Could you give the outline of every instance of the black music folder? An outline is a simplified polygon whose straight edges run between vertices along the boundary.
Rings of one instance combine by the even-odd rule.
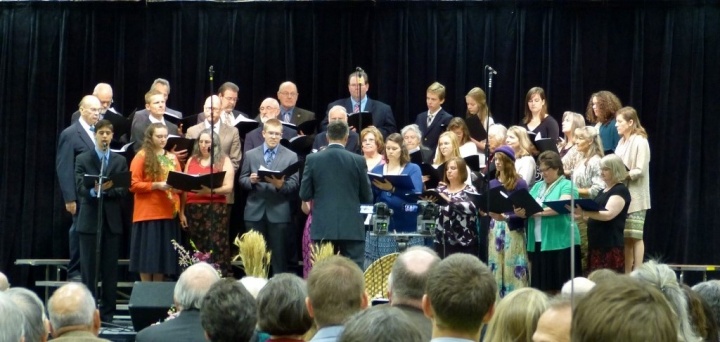
[[[553,151],[559,154],[556,143],[553,139],[549,138],[541,138],[532,141],[535,146],[539,152],[540,153],[547,151]]]
[[[282,125],[298,132],[298,134],[310,135],[315,134],[317,130],[318,120],[312,119],[314,120],[308,120],[298,125],[291,123],[286,122],[282,122]]]
[[[166,183],[174,188],[186,191],[201,190],[203,185],[212,189],[221,187],[224,181],[225,171],[216,172],[211,174],[199,175],[193,175],[174,171],[170,171]]]
[[[538,204],[536,200],[531,196],[527,189],[519,189],[509,196],[509,198],[512,202],[514,207],[524,208],[526,212],[526,217],[530,217],[536,213],[543,211],[542,207]]]
[[[130,170],[125,172],[119,173],[108,176],[104,176],[103,182],[113,181],[113,188],[130,188],[131,174]],[[85,174],[83,177],[83,183],[86,188],[90,189],[94,187],[96,182],[99,180],[99,175],[93,175]]]
[[[191,139],[174,135],[169,135],[165,146],[165,150],[170,151],[175,147],[175,150],[178,151],[187,150],[189,154],[190,154],[194,146],[196,139]]]
[[[185,129],[189,128],[196,124],[197,124],[197,120],[198,114],[193,115],[181,118],[168,113],[164,113],[163,116],[165,120]]]
[[[586,211],[606,211],[607,209],[599,205],[598,203],[591,199],[575,199],[574,201],[576,206],[578,206]],[[568,214],[571,212],[564,207],[571,204],[571,200],[566,200],[548,201],[542,202],[547,206],[554,210],[559,214]]]
[[[267,168],[261,165],[258,170],[257,174],[261,182],[265,182],[265,177],[275,178],[279,179],[283,177],[283,176],[288,177],[298,172],[302,164],[300,160],[286,167],[284,170],[279,171],[267,169]]]
[[[348,113],[348,125],[355,128],[358,134],[364,129],[368,127],[373,125],[373,118],[371,112],[359,112],[355,113]],[[360,125],[360,118],[362,118],[362,125]]]
[[[465,191],[478,209],[486,213],[490,212],[495,213],[513,212],[513,204],[509,197],[505,188],[501,186],[492,188],[488,192],[481,194],[469,191]],[[488,205],[488,196],[489,198],[489,208]]]
[[[420,164],[419,166],[421,170],[421,174],[424,176],[429,176],[430,179],[425,183],[426,188],[430,189],[437,188],[438,184],[444,179],[445,168],[445,164],[441,164],[436,168],[429,164]]]
[[[481,121],[478,115],[472,115],[464,119],[468,128],[471,138],[477,141],[482,141],[486,139],[488,134]]]
[[[304,136],[296,136],[290,139],[281,139],[280,144],[294,152],[298,155],[307,155],[312,152],[312,148],[314,141],[314,136],[302,135]]]
[[[371,181],[376,180],[380,182],[387,181],[391,183],[395,187],[398,189],[402,189],[409,190],[415,188],[409,175],[385,175],[374,173],[369,172],[368,175]]]

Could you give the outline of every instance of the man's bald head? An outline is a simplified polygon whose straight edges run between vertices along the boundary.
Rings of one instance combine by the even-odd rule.
[[[99,118],[99,114],[102,110],[102,106],[100,100],[96,96],[92,95],[87,95],[82,98],[79,104],[79,109],[81,116],[87,124],[91,125],[95,125]]]
[[[55,336],[64,332],[65,328],[73,327],[72,330],[88,330],[97,335],[100,326],[99,313],[95,308],[95,302],[91,293],[82,283],[71,282],[57,289],[48,302],[48,312],[52,331]]]
[[[550,306],[540,317],[538,321],[536,330],[533,336],[533,342],[569,342],[572,320],[572,312],[570,300],[562,297],[551,301]]]
[[[285,108],[288,109],[295,107],[298,97],[298,93],[297,86],[293,82],[287,81],[282,83],[279,87],[277,95],[281,105]]]
[[[337,105],[331,108],[328,113],[328,121],[331,122],[338,121],[342,121],[347,123],[348,115],[346,110],[343,106]]]
[[[197,309],[201,309],[203,298],[212,285],[220,279],[216,270],[211,266],[204,262],[200,262],[188,267],[180,276],[174,290],[174,299],[178,307],[182,310]]]
[[[396,260],[391,271],[389,282],[389,287],[392,304],[404,304],[415,305],[420,308],[428,277],[428,272],[431,267],[441,260],[432,249],[425,247],[412,247],[401,254]]]
[[[222,106],[220,97],[216,95],[213,95],[206,98],[203,109],[206,118],[212,118],[212,122],[214,123],[218,121],[222,112]],[[212,114],[212,116],[209,115]]]

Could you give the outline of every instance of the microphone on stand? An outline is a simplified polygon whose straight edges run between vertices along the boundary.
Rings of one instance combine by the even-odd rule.
[[[209,79],[212,83],[214,76],[214,67],[211,65],[209,68]]]
[[[485,67],[488,72],[494,75],[497,75],[497,71],[490,66],[491,65],[486,65]]]

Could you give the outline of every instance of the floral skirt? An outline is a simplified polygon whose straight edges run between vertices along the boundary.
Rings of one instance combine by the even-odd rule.
[[[217,263],[224,277],[232,273],[231,262],[232,255],[229,245],[228,229],[229,217],[228,205],[225,203],[192,203],[186,205],[185,212],[188,223],[187,233],[189,238],[195,245],[198,251],[205,253],[212,251],[212,262]],[[210,218],[211,212],[215,219],[211,222]]]
[[[524,234],[524,230],[513,231],[509,230],[506,222],[491,220],[488,241],[488,265],[495,277],[496,282],[498,286],[499,296],[501,298],[514,290],[528,286],[528,259],[526,249],[526,244]]]
[[[307,217],[302,236],[302,248],[303,270],[303,278],[307,279],[307,278],[312,267],[312,262],[311,258],[313,241],[310,235],[310,229],[312,221],[312,212]]]
[[[589,273],[599,269],[610,269],[620,274],[624,273],[624,247],[610,247],[608,248],[593,248],[589,249],[588,258],[588,266],[587,273]]]

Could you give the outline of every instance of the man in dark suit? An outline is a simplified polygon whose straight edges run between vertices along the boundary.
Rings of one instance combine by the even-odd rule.
[[[90,289],[94,289],[96,280],[102,281],[102,296],[96,299],[101,301],[101,319],[105,322],[112,322],[116,304],[117,272],[120,240],[123,232],[121,204],[122,198],[128,194],[128,188],[115,186],[112,181],[105,181],[101,186],[96,183],[93,187],[88,188],[84,182],[84,175],[99,175],[102,168],[102,175],[108,177],[128,171],[127,162],[122,155],[109,151],[109,145],[113,135],[113,127],[109,120],[100,120],[95,126],[95,149],[81,153],[77,158],[75,165],[76,185],[77,193],[81,204],[79,213],[77,230],[79,234],[81,267],[83,283]],[[100,190],[103,197],[102,207],[103,213],[101,240],[100,273],[98,279],[95,272],[98,224],[99,201],[97,197]]]
[[[128,142],[129,137],[130,121],[112,107],[113,101],[113,89],[108,83],[98,83],[94,89],[92,96],[93,95],[99,99],[101,104],[101,109],[99,113],[99,120],[107,119],[113,124],[114,133],[112,142],[114,146],[118,148]],[[77,122],[80,116],[80,110],[73,112],[71,119],[71,124]]]
[[[273,98],[266,98],[261,104],[260,109],[259,107],[260,112],[256,119],[256,120],[260,121],[260,126],[246,134],[243,146],[243,153],[244,153],[263,144],[265,140],[262,133],[263,131],[263,124],[271,119],[278,119],[280,112],[280,106],[278,101]],[[282,139],[290,140],[297,135],[297,131],[286,126],[282,126]]]
[[[284,122],[291,123],[295,125],[299,125],[304,122],[315,119],[315,114],[312,112],[295,106],[296,105],[299,95],[296,85],[290,81],[286,81],[280,85],[277,94],[281,106],[280,109],[280,115],[279,119]],[[306,134],[310,134],[310,132],[305,132]]]
[[[328,125],[327,136],[330,143],[325,150],[307,156],[300,191],[300,198],[304,201],[314,200],[313,207],[313,218],[311,228],[311,239],[317,242],[330,241],[341,253],[354,261],[362,269],[364,262],[365,234],[363,216],[359,213],[361,204],[372,204],[373,196],[367,174],[367,166],[363,157],[346,151],[344,147],[347,141],[349,129],[346,122],[336,120]]]
[[[101,106],[100,101],[97,97],[90,95],[83,97],[79,105],[80,115],[79,120],[61,132],[58,142],[56,157],[56,170],[66,210],[72,215],[73,223],[69,231],[70,261],[68,265],[68,279],[80,280],[80,261],[79,238],[77,231],[78,217],[78,207],[75,183],[75,159],[77,155],[87,151],[94,150],[95,144],[94,126],[97,121]]]
[[[391,305],[399,309],[409,317],[413,324],[421,333],[424,341],[429,341],[432,336],[432,322],[423,314],[422,307],[422,299],[427,281],[428,271],[441,260],[432,249],[422,246],[416,246],[410,248],[399,255],[394,263],[390,274],[389,287],[389,296]]]
[[[264,144],[248,151],[245,155],[239,179],[242,188],[249,192],[245,206],[244,215],[246,229],[253,229],[263,234],[272,252],[271,264],[273,273],[278,274],[287,271],[287,260],[285,244],[290,229],[291,217],[290,199],[294,197],[298,187],[298,173],[289,176],[260,178],[257,171],[262,167],[272,170],[280,171],[297,162],[297,155],[280,144],[283,126],[279,120],[271,119],[264,123],[262,134],[264,138]]]
[[[347,123],[347,113],[344,107],[337,105],[329,109],[328,116],[330,122],[341,121]],[[345,145],[346,150],[360,155],[360,146],[358,133],[350,130],[347,143]],[[313,151],[316,152],[327,146],[329,143],[327,136],[327,132],[320,132],[315,137],[313,145]]]
[[[168,320],[160,324],[152,325],[138,332],[135,341],[140,342],[190,341],[205,341],[205,334],[201,324],[200,311],[203,299],[213,284],[220,280],[218,273],[213,267],[203,261],[188,267],[180,276],[174,290],[174,303],[180,314],[175,318]]]
[[[136,152],[141,149],[145,131],[151,123],[160,123],[168,127],[168,134],[173,135],[178,135],[178,127],[174,124],[165,120],[163,116],[166,111],[164,95],[160,92],[155,90],[151,90],[145,94],[145,104],[148,115],[136,115],[132,122],[131,135],[131,141],[135,143],[133,147]],[[187,150],[177,151],[176,154],[180,160],[185,160],[187,157]]]
[[[431,151],[434,156],[437,147],[437,143],[440,135],[446,130],[450,120],[452,119],[452,115],[445,111],[441,106],[444,102],[445,98],[445,87],[441,84],[436,82],[428,87],[426,94],[426,102],[428,110],[417,115],[416,122],[422,134],[423,141],[422,145],[426,146]]]
[[[350,98],[341,99],[331,103],[327,106],[328,110],[337,105],[341,105],[346,109],[347,113],[353,113],[362,111],[371,112],[373,119],[372,125],[380,130],[385,139],[389,134],[397,132],[396,124],[391,107],[380,101],[370,99],[367,95],[369,88],[369,84],[367,74],[363,71],[359,72],[355,72],[349,75],[348,89],[350,94]],[[327,115],[321,124],[324,131],[328,124]]]
[[[221,117],[222,121],[225,125],[232,126],[235,120],[238,116],[249,118],[247,114],[241,111],[235,109],[236,104],[238,99],[239,87],[232,82],[224,82],[218,90],[218,94],[220,101],[220,105],[223,111]],[[198,114],[197,121],[199,123],[206,122],[207,114],[203,112]]]

